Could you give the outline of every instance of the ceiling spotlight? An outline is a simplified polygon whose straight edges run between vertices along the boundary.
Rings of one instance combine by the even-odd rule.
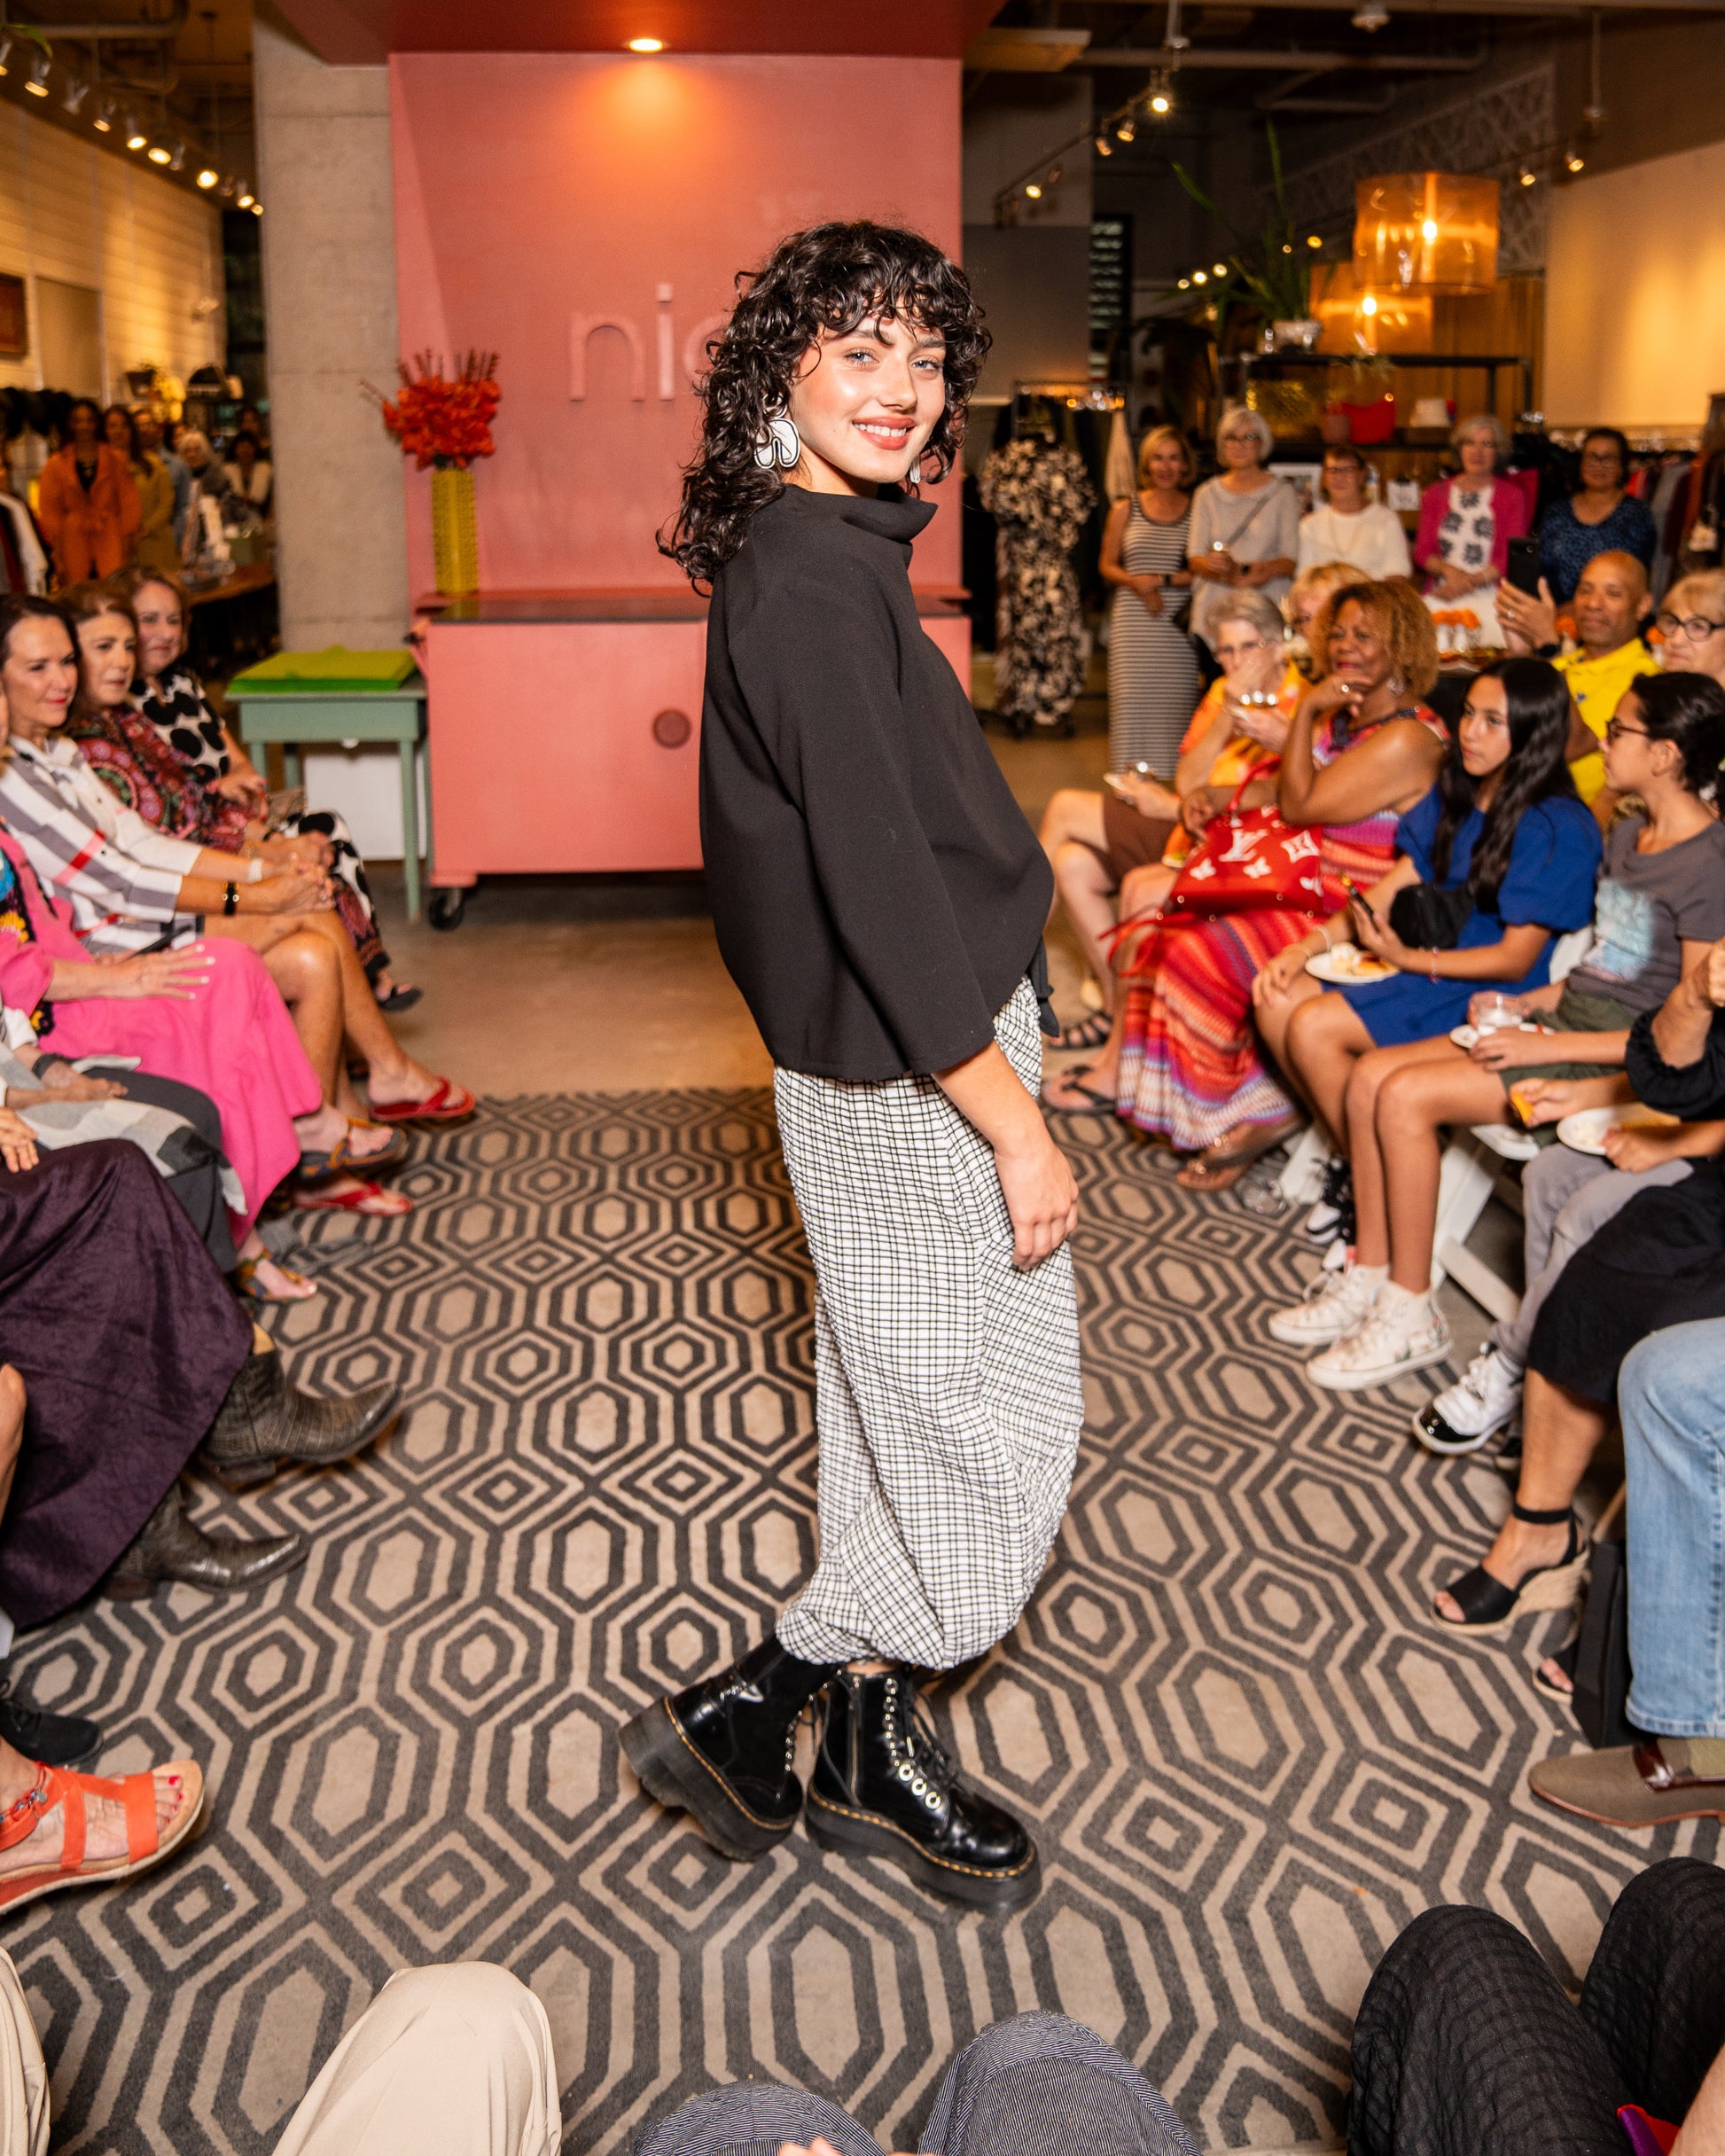
[[[8,72],[5,63],[12,49],[13,40],[9,36],[0,36],[0,76],[4,76]]]
[[[1309,234],[1307,239],[1307,244],[1308,247],[1314,250],[1321,249],[1323,244],[1322,236],[1317,234]]]
[[[36,58],[32,63],[29,80],[24,84],[27,93],[44,99],[49,94],[47,86],[52,63],[46,55]]]
[[[1222,262],[1213,264],[1213,275],[1218,278],[1225,278],[1228,274],[1228,264]]]
[[[241,209],[250,208],[254,205],[254,196],[248,191],[243,191],[238,195],[237,205]]]
[[[1420,229],[1422,239],[1428,245],[1434,244],[1439,237],[1439,225],[1434,218],[1428,217],[1423,220]]]
[[[126,145],[129,151],[137,152],[145,148],[148,139],[139,128],[136,119],[133,115],[128,114],[126,121]]]
[[[217,191],[219,199],[227,201],[232,200],[236,195],[238,184],[230,175],[222,178]]]
[[[89,94],[90,84],[74,77],[69,81],[63,100],[63,109],[69,113],[77,114]]]
[[[1035,182],[1027,183],[1024,191],[1026,197],[1032,200],[1041,199],[1043,191],[1042,184]]]
[[[1584,169],[1585,160],[1579,151],[1572,148],[1565,154],[1564,161],[1566,170],[1572,174],[1578,174]]]
[[[1190,277],[1182,277],[1178,282],[1178,289],[1184,291],[1190,288],[1191,281]]]
[[[1361,304],[1362,313],[1369,318],[1376,316],[1378,310],[1378,304],[1375,296],[1368,293],[1363,298]]]
[[[661,52],[664,49],[664,41],[653,36],[641,36],[628,40],[627,49],[635,53],[643,55]]]
[[[1130,144],[1135,138],[1136,127],[1129,112],[1115,129],[1117,139],[1125,144]]]
[[[1100,133],[1095,137],[1093,145],[1096,152],[1098,156],[1105,158],[1112,154],[1112,147],[1105,134]]]
[[[1529,187],[1536,184],[1536,175],[1529,166],[1524,163],[1519,168],[1518,176],[1519,184],[1524,187]]]
[[[254,200],[251,206],[252,213],[254,216],[261,217],[263,214],[261,203]]]
[[[1050,170],[1047,176],[1045,184],[1051,186],[1058,183],[1062,176],[1062,168],[1058,165]]]
[[[173,146],[172,152],[168,160],[168,168],[177,173],[183,169],[186,162],[186,146],[183,140],[176,140]]]
[[[1208,280],[1206,272],[1200,269],[1196,270],[1192,274],[1192,283],[1198,285],[1206,285]]]
[[[106,133],[112,130],[114,111],[113,100],[104,97],[100,101],[98,110],[91,123],[97,131]]]
[[[1167,70],[1159,72],[1151,77],[1149,97],[1149,109],[1158,116],[1165,116],[1172,111],[1174,104],[1172,80]]]
[[[1363,31],[1375,33],[1385,27],[1389,20],[1389,11],[1381,0],[1363,0],[1363,4],[1354,12],[1352,19],[1354,27]]]
[[[196,176],[196,184],[200,190],[207,190],[217,186],[220,176],[214,168],[205,167]]]
[[[172,160],[172,152],[164,145],[157,144],[151,146],[146,152],[149,161],[161,167],[165,167],[170,164]]]

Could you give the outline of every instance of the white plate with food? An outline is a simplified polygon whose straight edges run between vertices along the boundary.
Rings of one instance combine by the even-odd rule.
[[[1513,1030],[1524,1032],[1537,1032],[1542,1029],[1531,1021],[1522,1020],[1512,1027],[1478,1028],[1468,1023],[1464,1023],[1451,1029],[1448,1036],[1455,1044],[1465,1051],[1470,1051],[1484,1032],[1495,1030]]]
[[[1396,970],[1351,943],[1342,941],[1307,959],[1305,971],[1318,980],[1332,986],[1367,985],[1392,978]]]
[[[1579,1111],[1562,1119],[1557,1125],[1557,1136],[1563,1144],[1580,1152],[1604,1157],[1605,1135],[1612,1129],[1651,1133],[1674,1127],[1680,1118],[1633,1102]]]

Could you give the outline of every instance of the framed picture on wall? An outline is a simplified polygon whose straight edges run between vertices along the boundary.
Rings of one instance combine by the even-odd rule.
[[[25,280],[20,276],[0,273],[0,358],[12,359],[27,357],[29,348],[27,304]]]

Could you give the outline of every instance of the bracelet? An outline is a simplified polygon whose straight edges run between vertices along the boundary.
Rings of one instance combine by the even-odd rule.
[[[1440,978],[1436,970],[1437,948],[1432,948],[1428,952],[1428,980],[1435,985]]]
[[[249,873],[246,879],[249,883],[256,884],[264,879],[265,864],[261,856],[253,855],[248,862]]]
[[[1330,951],[1333,947],[1332,941],[1326,926],[1320,924],[1317,928],[1316,933],[1320,933],[1323,938],[1325,952]]]
[[[230,880],[225,884],[224,890],[223,916],[233,917],[238,911],[238,887],[236,882]]]

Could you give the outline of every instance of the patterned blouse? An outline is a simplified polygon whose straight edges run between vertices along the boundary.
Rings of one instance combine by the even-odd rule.
[[[132,698],[141,715],[151,723],[167,747],[207,787],[228,774],[230,762],[225,745],[222,723],[210,707],[197,676],[188,668],[177,663],[168,669],[154,687],[142,676],[133,684]]]

